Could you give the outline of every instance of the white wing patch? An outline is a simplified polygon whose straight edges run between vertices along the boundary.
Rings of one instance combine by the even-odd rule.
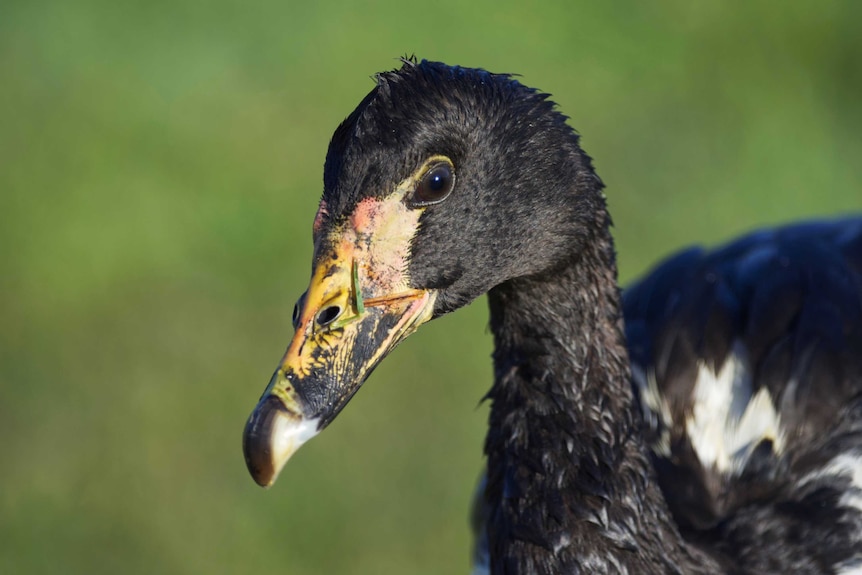
[[[743,345],[737,344],[717,373],[705,364],[700,364],[693,394],[692,414],[686,419],[686,431],[694,449],[703,465],[731,475],[739,475],[743,470],[755,447],[763,440],[771,440],[774,453],[780,454],[783,447],[783,437],[780,425],[780,417],[767,390],[762,388],[752,395],[751,373]]]
[[[661,432],[657,440],[650,446],[654,452],[665,457],[671,457],[670,430],[672,423],[672,418],[669,405],[659,390],[654,370],[650,370],[647,374],[639,364],[632,364],[632,378],[638,387],[644,418],[652,429],[659,429],[659,418],[661,422]]]

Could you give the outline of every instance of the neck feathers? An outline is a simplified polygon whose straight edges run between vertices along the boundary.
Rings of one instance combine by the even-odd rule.
[[[492,401],[490,428],[485,448],[488,459],[488,483],[485,495],[489,511],[488,533],[493,573],[628,572],[678,572],[687,555],[657,489],[635,415],[624,337],[613,246],[607,213],[602,209],[595,229],[583,244],[584,248],[557,268],[537,276],[514,279],[490,291],[491,325],[495,340],[495,382],[488,396]]]

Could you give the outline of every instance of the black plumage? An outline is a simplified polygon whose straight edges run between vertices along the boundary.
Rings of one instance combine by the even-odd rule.
[[[660,485],[683,535],[764,571],[783,566],[786,572],[831,573],[834,565],[850,565],[860,561],[858,549],[862,543],[862,499],[849,504],[862,493],[862,312],[862,217],[826,222],[814,222],[755,232],[713,251],[693,248],[672,257],[624,293],[624,314],[637,396],[661,397],[665,411],[641,401]],[[693,445],[686,422],[692,415],[698,374],[719,373],[723,366],[736,362],[737,374],[732,398],[737,420],[760,392],[775,409],[780,436],[765,438],[754,435],[724,470],[704,464]]]
[[[412,289],[434,294],[433,317],[456,309],[488,292],[495,348],[489,431],[485,445],[488,465],[479,523],[492,574],[624,573],[862,573],[862,442],[860,438],[862,342],[862,219],[760,232],[715,251],[689,250],[669,260],[621,298],[603,186],[572,130],[547,96],[505,75],[408,59],[401,69],[378,75],[376,87],[336,131],[326,158],[323,199],[316,228],[316,263],[323,262],[333,240],[364,201],[396,197],[397,186],[433,156],[446,156],[454,167],[456,186],[445,200],[422,209],[404,272]],[[284,413],[326,426],[348,399],[320,400],[329,364],[316,363],[307,377],[290,353],[269,387],[283,385]],[[258,445],[269,433],[274,414],[266,406],[249,421],[245,451],[253,474],[266,467]]]

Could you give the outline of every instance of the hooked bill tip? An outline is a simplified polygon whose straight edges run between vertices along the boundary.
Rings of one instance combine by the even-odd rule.
[[[317,420],[307,420],[300,414],[289,411],[278,397],[269,394],[257,404],[246,425],[243,436],[243,451],[248,469],[255,482],[262,487],[268,487],[274,483],[283,467],[296,450],[306,441],[317,434]]]

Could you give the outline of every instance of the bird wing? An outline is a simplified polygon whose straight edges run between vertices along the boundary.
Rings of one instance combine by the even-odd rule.
[[[751,503],[792,498],[814,480],[838,482],[846,488],[844,502],[862,510],[862,216],[827,222],[812,222],[756,232],[714,250],[692,248],[672,256],[624,292],[624,312],[636,394],[645,418],[645,429],[661,485],[675,518],[683,529],[708,530]]]

